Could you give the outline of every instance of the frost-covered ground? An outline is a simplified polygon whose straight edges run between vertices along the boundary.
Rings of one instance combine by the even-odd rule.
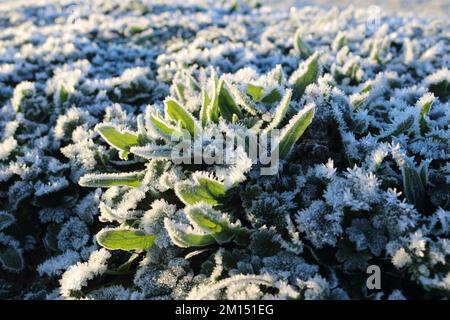
[[[334,1],[324,0],[269,0],[261,2],[268,3],[271,7],[283,9],[292,7],[313,6],[321,6],[322,8],[329,9],[335,6],[343,7],[352,6],[356,8],[366,9],[372,6],[378,6],[383,11],[387,13],[399,13],[414,15],[425,15],[431,17],[448,17],[450,10],[450,1],[446,0],[364,0],[338,0]]]
[[[449,45],[448,2],[431,2],[437,9],[427,14],[418,0],[405,10],[369,10],[362,8],[307,7],[290,10],[286,1],[277,4],[276,10],[235,1],[126,1],[41,1],[31,3],[17,1],[0,4],[0,297],[23,299],[189,299],[206,298],[229,299],[293,298],[306,299],[442,299],[450,296],[450,178]],[[243,150],[229,150],[237,162],[225,165],[179,165],[165,158],[173,146],[167,134],[202,127],[204,131],[228,134],[248,129],[255,134],[281,128],[283,146],[278,174],[263,177]],[[368,265],[378,265],[382,273],[381,290],[369,290],[366,285]],[[215,151],[211,140],[203,148]]]

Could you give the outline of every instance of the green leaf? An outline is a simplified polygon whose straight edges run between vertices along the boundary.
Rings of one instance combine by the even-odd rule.
[[[237,105],[239,105],[243,107],[246,111],[252,115],[256,115],[257,114],[257,110],[253,103],[250,99],[247,94],[241,92],[240,89],[233,85],[229,83],[227,83],[228,88],[233,97],[233,99]]]
[[[127,251],[134,250],[146,250],[152,247],[154,243],[155,239],[155,235],[148,235],[143,232],[139,230],[125,229],[104,229],[97,234],[96,238],[98,243],[102,246],[108,249],[113,250],[118,250],[118,249]]]
[[[175,76],[173,83],[173,87],[177,98],[182,104],[186,104],[188,97],[194,92],[199,93],[201,89],[198,83],[191,75],[187,70],[180,70]]]
[[[178,131],[178,128],[166,123],[163,119],[161,119],[159,115],[151,115],[150,118],[151,123],[156,127],[156,129],[164,135],[166,136],[170,136],[176,131]]]
[[[276,88],[274,88],[266,95],[261,99],[261,102],[266,103],[273,103],[281,100],[282,97],[278,89]]]
[[[80,178],[79,185],[85,187],[103,187],[120,186],[124,186],[139,187],[145,175],[145,172],[139,171],[140,172],[118,173],[90,174],[87,174]]]
[[[215,238],[208,234],[202,234],[193,232],[188,230],[187,226],[176,224],[170,220],[166,218],[164,221],[164,225],[173,243],[178,246],[183,248],[194,247],[202,247],[211,245],[216,243]]]
[[[247,83],[247,94],[251,96],[253,100],[258,101],[259,101],[262,96],[264,92],[264,88],[260,86],[254,85],[249,83],[248,85]]]
[[[137,156],[141,157],[145,159],[149,160],[157,158],[168,159],[171,157],[172,151],[172,146],[168,145],[157,145],[153,143],[150,143],[146,145],[141,147],[131,147],[130,152]]]
[[[369,84],[367,85],[363,88],[361,92],[364,93],[368,93],[372,90],[372,86],[373,85]]]
[[[62,85],[60,89],[60,95],[59,100],[61,105],[65,103],[68,99],[69,98],[69,94],[68,92],[63,85]]]
[[[124,159],[126,159],[130,149],[133,146],[139,145],[139,140],[138,135],[131,133],[126,131],[122,133],[117,130],[113,125],[107,124],[99,124],[96,128],[99,133],[106,142],[113,147],[120,151],[123,151],[122,155]]]
[[[105,272],[105,274],[110,275],[117,275],[115,276],[125,275],[130,273],[130,269],[134,261],[135,262],[140,256],[140,252],[136,252],[131,254],[128,260],[117,267],[113,266],[112,268],[108,268]]]
[[[290,79],[290,84],[292,85],[293,93],[293,100],[299,100],[302,96],[307,86],[317,81],[319,74],[320,70],[319,65],[319,55],[316,51],[310,58],[301,64],[297,70],[293,74]]]
[[[413,204],[419,209],[424,209],[426,202],[426,183],[427,179],[426,166],[423,166],[420,173],[416,171],[416,170],[409,162],[405,162],[402,168],[403,184],[403,189],[406,197],[409,203]]]
[[[359,83],[360,79],[358,75],[358,71],[362,68],[361,67],[358,63],[354,63],[346,70],[345,75],[351,79],[353,81],[350,83]]]
[[[426,103],[422,106],[420,113],[420,114],[422,117],[428,114],[431,108],[433,101],[430,101]]]
[[[186,181],[178,182],[175,186],[175,191],[178,197],[183,203],[188,204],[194,204],[201,201],[213,205],[218,205],[221,199],[226,195],[225,186],[221,183],[212,179],[203,177],[197,179],[196,183],[191,181]]]
[[[426,188],[428,184],[428,163],[424,162],[423,162],[419,169],[419,176],[422,182],[422,185]]]
[[[219,80],[217,77],[215,72],[213,71],[211,75],[211,76],[213,83],[213,95],[208,106],[207,116],[209,121],[216,123],[218,122],[219,118],[219,101],[220,87]]]
[[[199,84],[194,78],[191,74],[190,74],[185,71],[184,70],[184,74],[187,79],[187,83],[189,84],[190,89],[194,91],[199,92],[201,91],[201,88]]]
[[[355,99],[352,103],[352,109],[355,111],[357,111],[360,107],[364,105],[369,105],[367,104],[371,103],[369,102],[375,98],[373,97],[370,99],[369,100],[370,94],[371,89],[372,91],[373,86],[370,84],[368,84],[362,89],[360,94],[357,99]]]
[[[8,227],[15,222],[15,217],[12,215],[6,212],[0,212],[0,231],[7,228]]]
[[[315,105],[307,105],[294,117],[290,121],[282,131],[281,133],[279,147],[279,154],[280,158],[285,158],[288,156],[297,140],[300,138],[313,119],[315,112]]]
[[[270,124],[265,130],[267,132],[278,127],[281,123],[284,118],[289,107],[292,95],[292,90],[288,88],[282,100],[275,110],[275,113],[273,119]]]
[[[301,31],[302,30],[298,29],[294,37],[294,48],[301,58],[305,59],[309,57],[313,52],[309,45],[308,45],[302,40],[301,35]]]
[[[138,139],[140,146],[149,142],[147,131],[144,124],[144,119],[142,114],[139,114],[137,117],[137,123]]]
[[[130,33],[131,35],[135,35],[141,33],[146,30],[146,27],[140,26],[131,26],[130,29]]]
[[[166,109],[166,114],[173,120],[177,122],[180,121],[184,129],[185,129],[193,136],[200,133],[200,129],[194,118],[190,112],[189,112],[174,99],[172,98],[166,98],[164,102]]]
[[[397,125],[397,126],[389,136],[397,136],[401,134],[406,131],[413,126],[415,120],[413,115],[410,115],[409,117]]]
[[[21,271],[24,267],[24,262],[23,257],[21,251],[14,246],[12,245],[7,245],[5,246],[0,246],[0,264],[4,269],[8,271],[17,273]]]
[[[218,222],[210,217],[205,216],[201,210],[189,210],[189,215],[194,222],[203,230],[208,232],[211,234],[219,233],[223,231],[224,227]]]
[[[200,204],[196,206],[190,206],[185,209],[187,215],[190,221],[192,221],[201,229],[207,233],[213,236],[215,240],[219,243],[225,243],[231,241],[234,236],[233,229],[237,227],[232,226],[230,222],[219,212],[203,204]]]
[[[219,86],[219,108],[221,116],[228,121],[231,122],[233,121],[233,115],[236,115],[240,120],[243,116],[241,111],[227,87],[227,83],[221,79]]]
[[[206,93],[206,89],[203,88],[202,91],[202,104],[200,112],[200,119],[203,127],[206,127],[208,120],[208,109],[210,102],[210,98],[207,92]]]
[[[282,85],[283,84],[285,79],[283,70],[280,64],[277,64],[273,70],[272,69],[268,75],[269,79],[271,79],[275,81],[278,85]]]
[[[204,177],[199,177],[198,179],[197,177],[197,182],[202,186],[206,188],[211,194],[217,197],[221,197],[225,195],[225,193],[226,193],[224,184],[221,183],[212,179]]]
[[[186,102],[185,96],[185,92],[186,88],[185,88],[184,84],[180,83],[176,83],[175,86],[175,92],[178,99],[181,103],[185,104]]]
[[[22,89],[20,92],[21,97],[20,98],[17,104],[15,102],[13,105],[14,111],[17,112],[25,112],[25,110],[23,110],[23,101],[28,98],[31,98],[35,92],[34,89]]]
[[[332,50],[336,52],[338,51],[346,45],[347,45],[348,41],[344,33],[340,32],[335,38],[332,44]]]
[[[424,134],[429,130],[427,124],[425,117],[429,112],[432,106],[433,102],[434,101],[429,101],[423,105],[421,109],[420,114],[419,124],[421,133]]]

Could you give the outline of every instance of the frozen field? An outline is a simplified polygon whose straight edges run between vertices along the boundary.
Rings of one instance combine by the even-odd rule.
[[[274,7],[284,8],[293,6],[300,7],[300,6],[315,5],[321,6],[325,8],[330,8],[335,5],[342,7],[345,7],[351,5],[357,8],[367,8],[374,5],[379,6],[384,11],[390,13],[397,13],[401,12],[407,14],[416,15],[439,16],[441,17],[448,16],[450,11],[450,1],[446,0],[434,0],[430,1],[424,0],[377,0],[366,0],[356,1],[346,0],[336,1],[314,0],[306,0],[276,1],[268,0],[267,3]]]
[[[270,6],[258,6],[255,1],[190,1],[136,0],[42,1],[0,1],[0,299],[441,299],[450,298],[450,73],[448,1],[359,1],[352,7],[344,0],[335,8],[330,1],[266,1]],[[276,137],[267,144],[256,145],[262,152],[253,158],[249,145],[267,136]],[[378,269],[382,280],[367,285],[367,270]],[[180,159],[180,145],[193,152]]]
[[[273,8],[282,9],[289,8],[293,6],[297,7],[306,6],[320,6],[328,9],[335,6],[345,7],[351,5],[357,8],[366,8],[372,5],[379,6],[383,11],[391,13],[402,12],[407,14],[437,16],[448,16],[450,11],[450,1],[446,0],[362,0],[358,1],[346,0],[333,1],[319,0],[264,0],[260,2],[266,4]],[[0,10],[8,9],[25,4],[30,1],[24,0],[13,1],[11,0],[0,0]],[[33,1],[33,5],[51,2],[49,0],[38,0]]]

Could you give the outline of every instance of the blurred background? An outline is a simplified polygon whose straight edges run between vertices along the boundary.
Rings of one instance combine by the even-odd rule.
[[[422,16],[450,17],[450,0],[239,0],[244,2],[247,1],[253,2],[258,1],[263,4],[269,5],[276,8],[283,9],[293,7],[298,7],[314,5],[326,8],[330,8],[334,6],[343,7],[351,5],[357,8],[366,8],[374,5],[379,6],[382,11],[388,13],[401,13]],[[47,2],[60,2],[57,0],[0,0],[0,9],[4,10],[14,6],[25,4],[35,5]],[[237,0],[200,0],[201,2],[235,1]],[[195,2],[199,0],[182,0],[184,3]],[[180,2],[178,0],[167,0],[167,3],[174,1]],[[84,0],[75,0],[72,2],[81,2]],[[71,2],[71,0],[63,0],[63,2]],[[119,0],[111,0],[114,1],[121,1]]]
[[[343,7],[350,5],[359,8],[366,8],[372,5],[376,5],[380,7],[382,11],[391,13],[396,12],[408,13],[416,15],[450,16],[450,0],[261,0],[262,3],[270,4],[272,6],[281,8],[294,6],[297,7],[309,5],[317,5],[326,8],[330,8],[334,6]]]

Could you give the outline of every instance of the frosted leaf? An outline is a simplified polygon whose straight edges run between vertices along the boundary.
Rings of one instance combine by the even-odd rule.
[[[77,252],[70,250],[68,250],[62,254],[58,256],[53,257],[47,260],[38,266],[37,270],[40,275],[52,276],[56,276],[60,275],[72,265],[79,261],[80,258]]]
[[[297,215],[295,220],[298,226],[299,231],[305,234],[307,239],[311,241],[316,247],[320,248],[327,244],[332,245],[336,244],[338,236],[340,236],[343,230],[341,224],[343,214],[338,211],[329,211],[326,205],[323,201],[318,200],[312,202],[312,204],[307,208],[300,211]]]
[[[71,138],[74,130],[79,126],[85,126],[90,127],[95,124],[95,118],[90,115],[88,111],[77,108],[70,108],[65,114],[58,117],[54,130],[56,138],[61,140],[63,139],[67,139]]]
[[[78,216],[84,221],[89,224],[93,222],[95,217],[98,213],[98,208],[100,201],[101,190],[97,188],[97,190],[87,195],[79,201],[75,209]]]
[[[7,159],[10,155],[17,147],[17,142],[13,137],[9,137],[0,143],[0,160],[7,160]]]
[[[44,208],[39,211],[39,217],[41,222],[44,223],[52,222],[61,223],[68,217],[69,217],[71,213],[68,209],[64,208],[60,208],[56,207],[57,208]]]
[[[36,91],[34,83],[28,81],[24,81],[17,85],[14,90],[14,94],[12,100],[12,104],[15,111],[17,112],[21,110],[21,107],[22,99],[29,97],[35,94]]]
[[[427,240],[423,235],[421,231],[420,230],[410,235],[409,245],[409,249],[412,250],[413,253],[419,257],[423,257],[424,256],[427,242]]]
[[[87,285],[87,282],[95,277],[95,276],[103,274],[107,268],[107,261],[111,255],[106,249],[101,249],[92,253],[91,254],[88,261],[83,263],[79,262],[71,267],[66,271],[64,272],[60,281],[61,286],[60,291],[64,298],[71,298],[75,294],[80,291],[83,287]]]
[[[69,183],[65,177],[58,177],[50,176],[48,182],[44,182],[38,181],[35,185],[35,195],[37,196],[41,196],[58,191],[65,188],[69,185]]]
[[[171,245],[170,239],[168,234],[164,227],[164,220],[167,216],[169,218],[175,213],[176,207],[173,205],[168,204],[165,200],[157,200],[152,203],[152,206],[150,210],[146,211],[144,215],[141,220],[141,226],[147,234],[151,234],[156,235],[155,243],[158,247],[163,248],[167,247]]]
[[[318,271],[318,266],[312,264],[308,264],[304,259],[291,254],[284,253],[280,253],[270,257],[263,258],[263,267],[260,272],[265,272],[271,275],[280,279],[289,280],[292,284],[298,279],[306,280],[311,277],[315,275]]]
[[[220,290],[224,289],[232,285],[237,284],[243,285],[246,284],[250,285],[253,284],[271,286],[273,282],[270,276],[266,275],[262,276],[256,276],[252,275],[246,276],[242,275],[238,275],[220,281],[214,284],[206,285],[201,286],[191,291],[187,297],[188,300],[204,300],[213,299],[216,295],[220,293]]]
[[[411,264],[412,260],[410,256],[405,250],[404,248],[400,248],[393,256],[392,258],[392,262],[396,268],[402,268]]]
[[[90,238],[90,236],[86,224],[77,218],[71,218],[68,222],[64,224],[59,233],[57,237],[58,241],[58,248],[63,251],[70,250],[79,250],[85,246]]]
[[[363,250],[367,248],[376,256],[380,255],[385,246],[387,242],[387,238],[379,231],[372,226],[368,220],[364,219],[354,219],[351,226],[346,229],[349,239],[355,243],[358,251]]]

